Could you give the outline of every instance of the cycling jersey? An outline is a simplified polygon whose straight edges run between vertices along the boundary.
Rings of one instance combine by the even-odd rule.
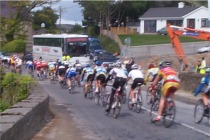
[[[26,62],[26,67],[30,69],[34,68],[33,67],[33,62],[29,60],[29,61]]]
[[[124,69],[120,68],[113,68],[109,73],[110,75],[114,74],[116,77],[127,78],[127,76]]]
[[[56,66],[56,62],[49,62],[48,65],[48,67],[50,71],[54,71],[56,67],[55,64]]]
[[[68,68],[66,72],[66,76],[68,79],[72,79],[71,78],[76,76],[77,74],[76,69],[74,68]]]
[[[81,74],[82,72],[83,67],[82,66],[79,62],[78,64],[74,64],[74,68],[75,67],[77,72],[79,73],[77,74]]]
[[[180,81],[178,77],[177,76],[177,72],[176,74],[175,70],[170,67],[165,67],[163,68],[158,71],[158,75],[161,76],[164,81],[163,86],[161,89],[161,93],[163,97],[167,97],[170,93],[169,93],[171,90],[171,94],[173,90],[173,93],[178,89],[180,85]]]
[[[105,68],[101,66],[97,66],[96,68],[95,66],[94,72],[95,70],[96,77],[100,75],[106,75],[106,69]]]
[[[158,73],[159,68],[149,68],[151,69],[147,70],[145,78],[145,82],[147,82],[149,80],[149,76],[151,76],[152,74],[153,78],[151,81],[153,81],[157,75]]]
[[[202,78],[200,83],[198,87],[196,89],[194,93],[195,96],[200,93],[204,86],[206,85],[206,89],[205,87],[204,92],[204,93],[208,94],[206,93],[210,94],[209,89],[210,91],[210,74],[205,75],[203,78]]]
[[[135,80],[137,78],[144,78],[144,77],[143,73],[139,70],[137,69],[133,69],[135,70],[131,70],[128,75],[128,77],[132,78],[132,80]]]
[[[93,74],[94,72],[92,68],[88,67],[86,68],[84,68],[82,74],[82,81],[83,79],[83,78],[87,81],[91,79],[92,82],[93,80]]]

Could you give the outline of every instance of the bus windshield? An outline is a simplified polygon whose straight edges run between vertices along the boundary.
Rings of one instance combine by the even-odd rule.
[[[87,43],[75,42],[73,43],[67,43],[66,52],[68,54],[72,57],[75,56],[81,56],[86,54],[87,47]]]

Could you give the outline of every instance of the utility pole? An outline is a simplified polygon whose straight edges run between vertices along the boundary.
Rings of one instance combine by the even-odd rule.
[[[61,34],[61,7],[60,5],[59,12],[60,17],[59,22],[59,26],[60,32]]]

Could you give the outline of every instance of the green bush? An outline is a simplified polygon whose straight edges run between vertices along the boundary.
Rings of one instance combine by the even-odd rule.
[[[0,86],[2,89],[2,90],[0,98],[0,110],[2,111],[6,109],[16,103],[21,101],[22,100],[27,98],[28,97],[30,88],[33,83],[35,83],[35,82],[31,76],[23,76],[19,74],[10,73],[6,73],[3,77],[2,82],[1,80]]]
[[[116,52],[120,52],[120,49],[118,44],[114,41],[113,40],[106,36],[102,36],[98,38],[100,38],[101,45],[103,46],[103,50],[104,49],[110,53],[112,53],[112,54]]]
[[[12,53],[17,52],[24,52],[26,45],[26,41],[21,39],[17,39],[12,41],[10,42],[9,42],[2,47],[1,50],[1,51],[6,52]]]

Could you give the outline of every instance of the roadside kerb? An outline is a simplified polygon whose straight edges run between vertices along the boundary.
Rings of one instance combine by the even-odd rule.
[[[9,109],[5,110],[5,111],[0,113],[0,139],[3,140],[27,140],[32,138],[43,126],[46,122],[47,121],[47,117],[49,114],[49,97],[44,90],[44,89],[38,84],[34,86],[32,91],[28,98],[16,104]]]

